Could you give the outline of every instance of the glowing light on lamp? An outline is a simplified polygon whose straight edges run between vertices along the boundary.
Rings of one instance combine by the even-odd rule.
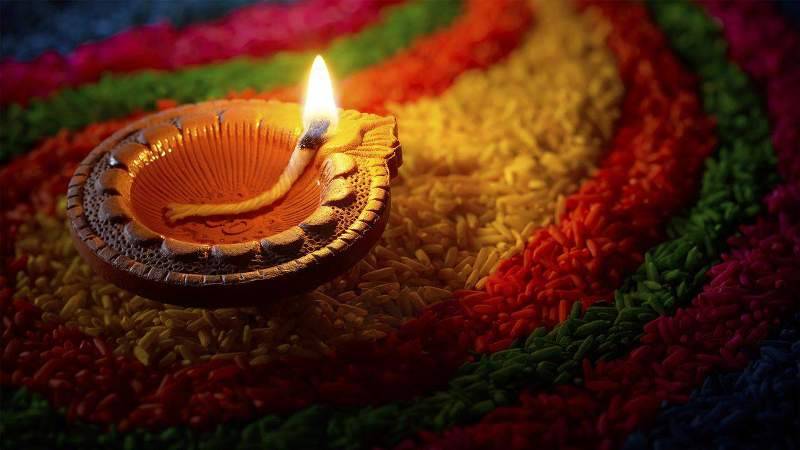
[[[333,88],[330,76],[323,58],[318,54],[313,62],[309,77],[302,116],[304,128],[308,131],[313,121],[328,121],[330,125],[331,130],[335,128],[338,122],[338,111],[334,97]]]

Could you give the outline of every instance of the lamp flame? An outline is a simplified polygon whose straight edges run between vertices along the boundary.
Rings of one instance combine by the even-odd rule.
[[[306,92],[305,101],[302,117],[303,125],[307,131],[314,120],[325,120],[329,122],[331,130],[335,128],[338,122],[338,112],[333,92],[333,88],[329,73],[322,57],[317,55],[312,65],[310,73]]]

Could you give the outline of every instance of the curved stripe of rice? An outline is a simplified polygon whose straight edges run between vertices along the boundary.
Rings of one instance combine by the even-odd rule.
[[[313,0],[290,5],[258,4],[247,6],[217,20],[202,22],[179,28],[169,23],[142,25],[128,29],[98,41],[84,43],[64,55],[53,52],[45,53],[30,61],[7,59],[0,62],[0,77],[3,88],[0,92],[0,104],[17,103],[24,104],[32,97],[44,97],[60,89],[90,83],[109,73],[128,73],[144,69],[175,70],[188,66],[206,64],[240,56],[260,57],[279,51],[306,49],[323,43],[337,36],[355,32],[376,19],[384,8],[400,0],[374,2],[359,0]]]
[[[604,47],[604,33],[556,1],[540,5],[541,22],[517,51],[490,71],[464,74],[442,97],[389,108],[398,116],[406,161],[399,181],[393,188],[393,207],[389,225],[381,243],[348,274],[308,295],[262,308],[204,310],[166,306],[140,298],[101,282],[73,252],[64,225],[56,219],[38,216],[38,226],[22,228],[17,251],[33,255],[21,286],[43,311],[45,320],[64,320],[91,335],[104,335],[117,345],[116,354],[134,353],[143,363],[167,366],[174,362],[229,358],[244,353],[256,364],[269,361],[272,354],[287,353],[310,356],[325,353],[340,341],[379,338],[424,307],[450,297],[453,289],[481,287],[487,274],[499,260],[518,251],[534,228],[551,221],[563,195],[575,189],[611,136],[623,89],[612,54]]]
[[[405,158],[400,180],[393,188],[393,213],[381,245],[400,256],[432,264],[436,272],[427,271],[423,284],[448,289],[481,288],[496,262],[519,252],[534,228],[551,222],[564,194],[575,190],[579,181],[593,168],[595,161],[611,136],[623,89],[611,52],[604,48],[602,32],[591,29],[586,20],[572,15],[564,4],[555,1],[539,6],[539,24],[524,46],[504,63],[486,72],[465,73],[452,88],[440,97],[401,106],[389,105],[390,111],[398,116]],[[380,248],[375,252],[379,265],[394,265]],[[417,293],[430,303],[423,289]]]

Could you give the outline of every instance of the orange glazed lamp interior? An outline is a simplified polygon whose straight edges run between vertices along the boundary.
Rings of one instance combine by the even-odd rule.
[[[100,275],[121,287],[149,298],[175,304],[206,306],[253,305],[307,291],[342,273],[364,256],[380,237],[388,219],[390,203],[389,182],[402,162],[395,119],[350,110],[338,111],[328,131],[310,138],[308,109],[301,124],[301,105],[259,100],[233,100],[201,103],[168,110],[142,119],[117,132],[92,151],[79,166],[69,184],[67,209],[72,236],[80,253]],[[305,165],[281,196],[258,203],[283,180],[302,150]],[[176,218],[173,213],[177,205],[220,205],[224,208]],[[311,154],[306,147],[309,141],[317,145]]]

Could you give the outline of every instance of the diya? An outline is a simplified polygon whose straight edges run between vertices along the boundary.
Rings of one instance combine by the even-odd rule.
[[[171,109],[138,120],[106,139],[82,161],[69,183],[67,209],[72,237],[81,255],[102,277],[134,293],[167,303],[202,306],[250,305],[307,291],[342,273],[366,254],[384,231],[390,208],[390,179],[395,176],[402,160],[395,119],[335,108],[332,86],[320,56],[311,70],[304,111],[296,104],[257,100],[210,101]]]

